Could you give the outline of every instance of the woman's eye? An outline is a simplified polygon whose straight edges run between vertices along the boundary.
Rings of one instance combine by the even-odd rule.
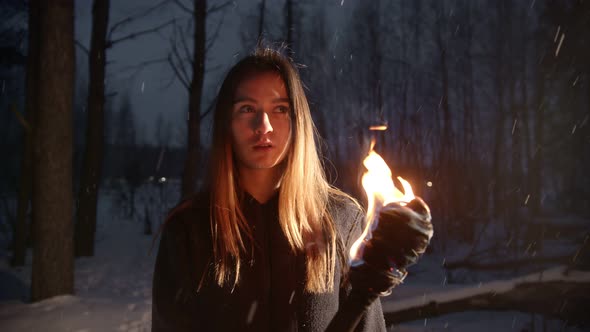
[[[255,111],[255,110],[252,106],[246,105],[243,106],[239,108],[239,110],[240,113],[251,113]]]
[[[289,107],[285,106],[278,106],[275,110],[276,112],[281,113],[287,113],[289,111]]]

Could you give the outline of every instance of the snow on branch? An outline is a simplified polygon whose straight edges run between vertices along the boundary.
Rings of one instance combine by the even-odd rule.
[[[549,270],[509,280],[496,281],[451,291],[431,293],[420,297],[383,303],[385,319],[388,325],[411,321],[458,312],[483,310],[490,311],[517,311],[541,314],[563,320],[573,325],[580,324],[588,324],[590,320],[585,311],[590,302],[590,271],[571,270],[567,267],[561,266]]]

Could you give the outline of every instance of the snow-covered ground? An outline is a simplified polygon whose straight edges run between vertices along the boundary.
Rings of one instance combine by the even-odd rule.
[[[75,296],[60,296],[31,304],[22,302],[13,291],[11,300],[0,299],[0,331],[149,331],[151,323],[151,284],[157,246],[150,252],[152,245],[152,236],[144,235],[144,226],[142,222],[114,216],[113,209],[116,205],[110,200],[115,195],[101,195],[96,239],[95,256],[91,258],[81,258],[76,260],[75,278]],[[30,284],[31,268],[31,257],[29,254],[25,268],[12,269],[8,266],[7,257],[3,257],[0,268],[1,276],[11,276],[12,284],[17,285],[15,279],[23,281],[27,290]],[[2,287],[1,296],[9,292]]]
[[[113,195],[102,195],[99,204],[99,213],[95,257],[76,259],[75,282],[75,295],[54,297],[38,303],[25,303],[30,282],[31,260],[30,254],[25,267],[14,269],[8,266],[8,255],[0,257],[0,331],[149,331],[151,322],[151,280],[157,245],[152,250],[152,237],[144,234],[144,224],[138,220],[129,220],[114,213]],[[515,312],[466,312],[394,326],[391,331],[481,331],[578,331],[564,327],[561,321],[547,321],[544,329],[541,317]],[[443,257],[435,255],[426,255],[420,263],[411,269],[411,273],[404,284],[398,287],[389,297],[383,298],[385,309],[392,303],[397,303],[427,296],[433,292],[459,289],[466,285],[449,284],[445,273],[441,268]],[[154,228],[158,226],[160,221],[153,218]],[[146,210],[140,205],[140,212]]]

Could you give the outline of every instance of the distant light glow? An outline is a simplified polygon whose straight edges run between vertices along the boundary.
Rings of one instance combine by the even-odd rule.
[[[430,181],[429,180],[426,184],[428,187],[432,187],[433,183]]]

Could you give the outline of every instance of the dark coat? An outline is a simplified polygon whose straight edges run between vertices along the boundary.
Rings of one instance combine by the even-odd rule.
[[[185,202],[173,211],[163,230],[153,278],[152,331],[324,331],[351,287],[344,286],[341,264],[337,263],[335,278],[335,292],[314,295],[304,291],[305,255],[293,253],[278,223],[278,196],[261,205],[248,195],[243,206],[246,218],[253,228],[253,245],[247,244],[247,248],[252,248],[250,257],[242,263],[240,281],[236,288],[218,286],[213,278],[212,249],[208,197],[202,196]],[[353,203],[331,202],[332,213],[347,254],[352,244],[361,234],[364,221],[363,214]],[[358,327],[357,331],[386,331],[380,300],[370,306]],[[197,292],[198,283],[204,284],[201,290]]]

